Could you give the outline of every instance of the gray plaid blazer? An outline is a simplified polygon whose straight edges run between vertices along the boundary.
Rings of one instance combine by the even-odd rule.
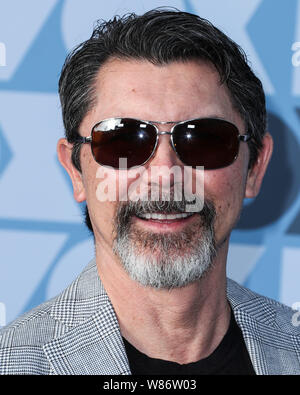
[[[28,312],[0,331],[0,374],[69,375],[126,375],[131,374],[116,315],[97,273],[95,261],[92,261],[72,284],[58,296]],[[295,312],[275,301],[256,294],[228,279],[228,299],[234,312],[235,318],[242,331],[245,342],[256,373],[261,375],[284,374],[300,374],[300,327],[292,326],[292,316]]]

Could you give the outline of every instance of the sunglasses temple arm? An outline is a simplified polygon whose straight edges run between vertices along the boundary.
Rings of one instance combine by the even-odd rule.
[[[92,137],[90,136],[86,137],[80,136],[79,135],[77,141],[80,143],[85,144],[87,143],[91,143],[92,139]]]

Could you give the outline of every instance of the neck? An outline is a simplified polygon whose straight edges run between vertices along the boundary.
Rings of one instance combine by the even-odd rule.
[[[168,290],[145,287],[130,279],[114,255],[108,251],[104,251],[96,242],[96,258],[99,275],[110,298],[118,319],[122,336],[126,338],[137,349],[151,357],[177,362],[182,364],[197,361],[210,355],[218,345],[228,329],[230,318],[230,309],[226,296],[226,279],[225,266],[228,244],[221,247],[210,271],[200,280],[182,288]]]

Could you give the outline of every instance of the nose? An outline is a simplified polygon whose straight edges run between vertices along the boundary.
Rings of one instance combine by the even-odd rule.
[[[148,184],[152,191],[156,190],[167,196],[174,188],[182,188],[182,171],[183,163],[181,162],[173,148],[171,140],[171,136],[169,131],[160,131],[158,138],[158,142],[155,153],[149,162],[147,167],[148,179]]]
[[[171,136],[171,132],[165,130],[163,131],[159,131],[157,147],[149,163],[151,167],[152,166],[166,166],[171,167],[175,165],[181,166],[182,164],[176,153],[173,148],[172,143]]]

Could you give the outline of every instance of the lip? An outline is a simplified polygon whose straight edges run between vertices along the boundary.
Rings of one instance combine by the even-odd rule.
[[[160,220],[162,219],[144,219],[134,216],[132,221],[142,227],[146,230],[159,233],[160,232],[173,232],[180,231],[186,226],[193,222],[197,217],[197,213],[195,213],[187,218],[175,219],[170,220],[168,219]]]

